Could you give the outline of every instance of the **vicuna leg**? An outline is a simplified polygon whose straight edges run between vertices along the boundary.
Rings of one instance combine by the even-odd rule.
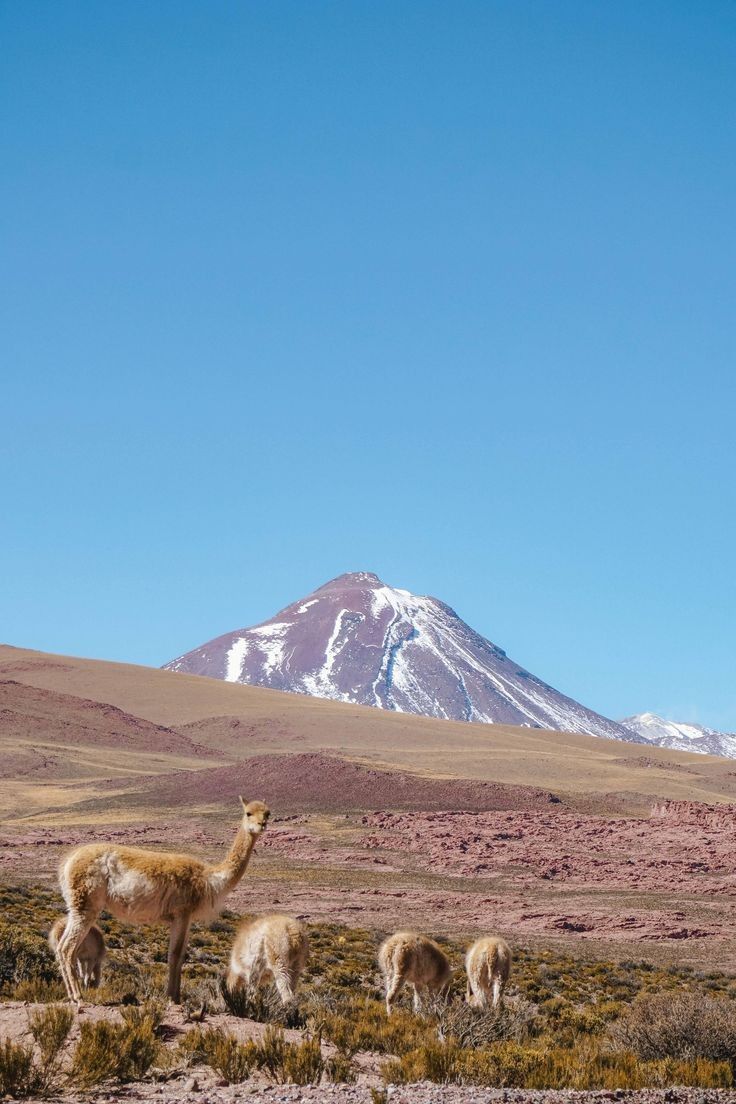
[[[77,951],[91,927],[94,918],[86,918],[79,913],[69,912],[67,922],[58,944],[57,951],[57,958],[64,983],[69,999],[77,1003],[81,1003],[81,992],[77,977]]]
[[[286,1005],[292,1002],[295,998],[294,987],[294,980],[289,969],[277,969],[273,971],[273,980],[282,1004]]]
[[[187,943],[191,919],[187,916],[176,920],[171,924],[168,958],[168,978],[167,997],[176,1004],[180,1004],[181,976],[181,970]]]
[[[500,977],[495,976],[492,980],[492,1007],[495,1009],[499,1007],[503,993],[503,983]]]
[[[403,979],[397,971],[391,977],[386,979],[386,1006],[387,1014],[390,1015],[392,1011],[392,1007],[403,985]]]
[[[232,970],[228,970],[226,978],[226,987],[230,992],[234,993],[238,992],[244,988],[244,981],[241,975]]]

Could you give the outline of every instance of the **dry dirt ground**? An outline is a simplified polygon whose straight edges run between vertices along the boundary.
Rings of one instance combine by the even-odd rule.
[[[60,855],[76,843],[107,837],[150,846],[183,847],[214,860],[228,846],[237,822],[237,794],[271,803],[274,821],[230,903],[236,911],[279,908],[312,920],[329,919],[378,928],[408,925],[467,935],[494,930],[531,945],[546,944],[606,957],[647,957],[728,970],[736,968],[736,764],[725,760],[541,730],[434,721],[133,666],[59,657],[0,646],[0,879],[53,884]],[[652,818],[652,808],[663,800],[709,803],[722,811],[679,804]]]

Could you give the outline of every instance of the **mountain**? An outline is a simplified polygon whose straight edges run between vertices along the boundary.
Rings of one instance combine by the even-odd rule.
[[[448,719],[530,726],[643,742],[636,734],[573,701],[519,666],[500,648],[472,630],[445,602],[387,586],[374,573],[358,572],[341,575],[259,625],[225,634],[166,664],[164,669],[403,712]]]
[[[626,718],[619,723],[647,742],[670,749],[736,758],[736,734],[723,733],[698,724],[669,721],[651,712],[646,712]]]

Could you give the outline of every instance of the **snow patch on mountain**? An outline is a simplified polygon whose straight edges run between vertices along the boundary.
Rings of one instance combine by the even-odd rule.
[[[235,682],[239,681],[241,675],[245,657],[248,651],[248,642],[244,637],[240,637],[233,642],[232,647],[228,650],[226,658],[226,665],[225,680],[231,682]]]
[[[623,719],[620,724],[647,742],[674,750],[716,755],[732,758],[736,758],[736,734],[725,733],[691,722],[676,722],[667,720],[652,712],[646,712]]]

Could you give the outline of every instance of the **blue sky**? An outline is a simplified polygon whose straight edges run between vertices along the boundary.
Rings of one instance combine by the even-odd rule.
[[[0,330],[3,371],[0,639],[46,650],[157,665],[225,630],[257,622],[343,570],[374,570],[393,585],[437,595],[536,674],[609,717],[647,709],[736,730],[734,540],[734,337],[736,8],[728,2],[382,2],[26,2],[0,5],[3,253]]]

